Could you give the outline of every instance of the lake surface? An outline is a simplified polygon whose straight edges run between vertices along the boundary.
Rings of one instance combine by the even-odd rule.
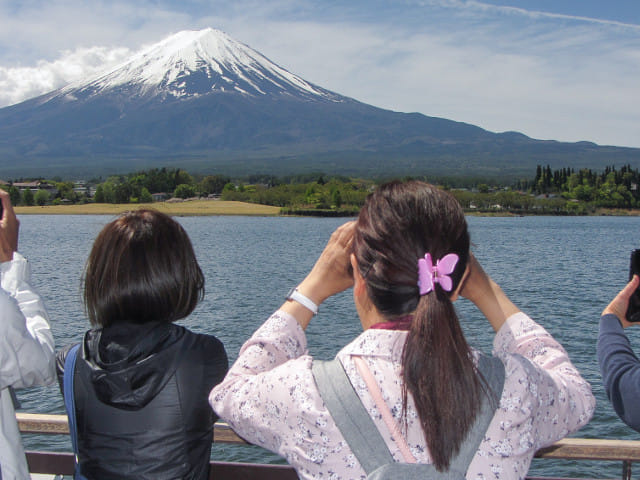
[[[640,247],[640,217],[533,217],[499,218],[469,217],[468,221],[475,253],[482,265],[520,308],[545,327],[565,346],[573,362],[591,384],[598,403],[592,422],[573,436],[640,440],[640,435],[624,425],[616,416],[604,393],[595,355],[595,349],[600,312],[626,282],[630,250]],[[183,324],[195,331],[215,335],[223,341],[231,361],[235,360],[240,346],[252,333],[282,302],[289,289],[302,279],[321,251],[331,233],[345,219],[232,217],[185,217],[179,219],[191,237],[198,259],[206,277],[206,298]],[[50,313],[53,333],[58,347],[80,341],[88,325],[81,306],[80,277],[93,240],[104,224],[113,218],[108,216],[34,216],[21,216],[20,250],[32,263],[32,283],[43,297]],[[309,350],[318,358],[329,359],[361,331],[350,292],[345,292],[327,301],[308,329]],[[530,475],[594,478],[620,478],[621,463],[552,461],[534,460]],[[456,303],[469,343],[490,353],[493,332],[483,316],[465,299]],[[24,411],[44,413],[65,413],[62,398],[56,385],[18,391]],[[256,447],[214,445],[212,457],[218,460],[239,461],[280,462],[278,457]],[[25,436],[24,441],[28,449],[70,451],[70,442],[67,436]],[[639,328],[627,330],[634,345],[640,345]]]

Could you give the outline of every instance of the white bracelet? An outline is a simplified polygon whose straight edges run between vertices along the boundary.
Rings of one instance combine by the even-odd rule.
[[[288,300],[292,300],[297,302],[309,310],[314,314],[312,315],[318,315],[318,305],[310,299],[298,291],[297,286],[291,289],[286,298]]]

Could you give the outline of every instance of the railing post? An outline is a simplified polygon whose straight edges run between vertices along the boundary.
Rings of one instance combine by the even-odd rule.
[[[623,462],[622,475],[622,480],[631,480],[632,470],[632,462],[629,460],[624,460]]]

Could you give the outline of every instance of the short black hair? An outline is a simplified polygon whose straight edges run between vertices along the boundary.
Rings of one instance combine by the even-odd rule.
[[[95,240],[85,268],[84,287],[83,295],[86,312],[92,325],[105,327],[118,322],[144,323],[153,321],[170,322],[184,318],[189,315],[204,296],[204,276],[197,262],[191,242],[183,227],[166,214],[150,209],[142,209],[125,213],[104,227]]]

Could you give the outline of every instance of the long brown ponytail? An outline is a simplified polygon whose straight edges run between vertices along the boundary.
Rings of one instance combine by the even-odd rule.
[[[406,416],[408,392],[411,393],[434,465],[440,471],[447,469],[453,456],[457,453],[479,411],[482,387],[470,351],[449,296],[458,286],[465,271],[469,255],[469,237],[464,215],[458,203],[451,195],[423,182],[386,183],[368,197],[359,215],[354,242],[354,250],[361,274],[365,279],[370,299],[380,313],[390,320],[413,312],[413,318],[403,352],[403,409]],[[417,284],[419,259],[427,253],[437,260],[450,253],[458,254],[459,260],[451,276],[453,283],[452,292],[445,292],[438,283],[430,293],[420,296]]]

